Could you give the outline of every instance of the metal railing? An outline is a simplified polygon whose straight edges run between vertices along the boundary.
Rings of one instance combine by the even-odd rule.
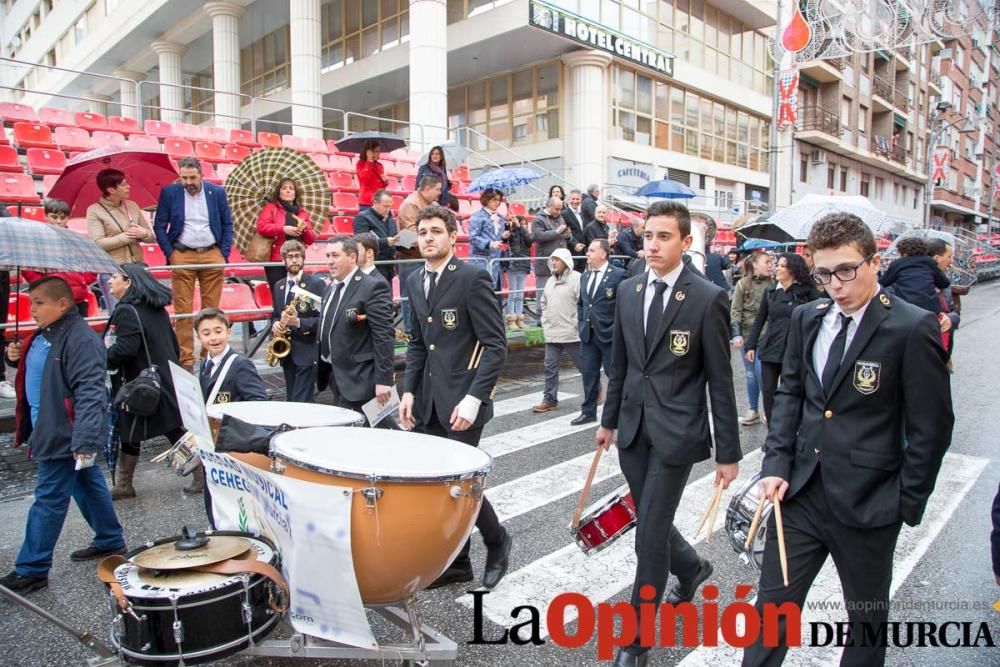
[[[904,91],[900,90],[896,90],[894,94],[894,106],[899,109],[905,112],[909,112],[911,104],[908,98]]]
[[[833,137],[840,138],[841,134],[841,125],[839,116],[835,113],[818,106],[801,107],[798,121],[799,131],[820,131]]]
[[[873,94],[882,97],[884,100],[889,101],[893,99],[893,87],[891,82],[878,75],[873,75]]]
[[[215,89],[184,84],[174,84],[162,82],[145,80],[136,82],[137,92],[139,102],[136,119],[142,127],[146,116],[145,110],[155,109],[162,113],[164,111],[177,113],[196,124],[211,119],[222,118],[234,120],[239,127],[247,122],[255,133],[253,113],[245,116],[241,113],[236,115],[224,114],[217,111],[214,104],[212,111],[187,107],[178,108],[166,106],[162,104],[148,104],[143,101],[143,90],[153,88],[170,88],[181,89],[183,95],[183,91],[197,91],[236,98],[242,102],[238,105],[241,109],[246,105],[250,105],[252,109],[253,98],[248,95]],[[195,119],[200,116],[205,117],[200,120]]]

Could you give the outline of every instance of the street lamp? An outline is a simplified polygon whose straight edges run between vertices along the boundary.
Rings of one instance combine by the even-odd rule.
[[[943,133],[962,122],[966,125],[957,131],[961,134],[974,133],[979,129],[973,120],[962,117],[945,123],[939,116],[951,108],[951,104],[943,101],[938,103],[931,117],[932,127],[935,122],[942,123],[932,133],[927,148],[926,160],[927,178],[925,185],[924,202],[924,214],[923,227],[928,230],[931,225],[931,208],[932,194],[934,187],[933,177],[934,173],[933,164],[933,152]]]

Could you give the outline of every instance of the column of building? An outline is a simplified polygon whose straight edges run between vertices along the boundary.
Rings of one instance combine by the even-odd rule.
[[[166,41],[157,41],[152,43],[151,47],[158,56],[160,119],[172,124],[183,122],[185,105],[184,101],[183,78],[181,59],[186,50],[185,46],[174,42]]]
[[[414,127],[411,133],[411,145],[424,150],[447,139],[447,0],[411,0],[409,13],[410,19],[409,57],[410,123]]]
[[[214,124],[219,127],[236,128],[241,127],[240,65],[239,19],[246,13],[244,7],[228,2],[209,2],[204,5],[204,9],[212,19],[213,59],[213,73],[215,93],[215,115]]]
[[[293,132],[297,136],[322,138],[322,95],[320,87],[321,83],[321,0],[290,0],[290,29],[292,114]]]
[[[145,78],[143,74],[132,71],[119,69],[112,72],[112,75],[120,79],[119,83],[120,103],[120,115],[132,118],[139,118],[139,108],[138,110],[139,99],[137,83]]]
[[[567,68],[568,89],[565,98],[568,102],[568,126],[564,145],[566,160],[566,179],[583,189],[592,184],[600,184],[606,180],[607,162],[605,152],[606,139],[608,135],[608,109],[610,105],[608,78],[612,57],[605,52],[594,50],[577,50],[564,55],[561,59]]]

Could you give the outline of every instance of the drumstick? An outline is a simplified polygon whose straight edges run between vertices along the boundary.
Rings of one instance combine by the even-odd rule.
[[[706,538],[705,540],[706,544],[710,544],[711,537],[713,533],[718,509],[721,502],[722,493],[724,488],[722,480],[721,479],[717,488],[707,529]]]
[[[171,453],[171,449],[168,449],[150,460],[154,463],[159,463],[165,460],[169,457]]]
[[[475,362],[477,353],[479,349],[480,345],[479,341],[477,341],[474,348],[467,367],[467,370],[472,370],[474,362]]]
[[[716,489],[699,522],[698,527],[694,535],[696,539],[705,526],[710,515],[718,500],[721,496],[722,489],[720,480],[719,484],[716,485]]]
[[[598,447],[589,471],[587,479],[581,493],[579,501],[572,520],[571,527],[574,530],[578,528],[582,515],[587,497],[594,479],[600,458],[604,447]]]
[[[780,564],[785,587],[789,586],[787,556],[783,530],[783,524],[781,510],[781,505],[777,493],[775,493],[773,499],[774,512],[776,525]]]
[[[761,495],[760,499],[749,529],[745,543],[744,548],[748,549],[752,542],[758,527],[766,501],[765,497]]]

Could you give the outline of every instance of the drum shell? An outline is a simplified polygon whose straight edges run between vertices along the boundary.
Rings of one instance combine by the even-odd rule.
[[[367,480],[311,470],[278,456],[283,476],[324,485],[347,487],[355,490],[351,513],[351,545],[353,564],[363,604],[387,604],[407,599],[425,588],[442,574],[458,553],[471,533],[482,502],[485,473],[459,480],[407,481]],[[231,453],[234,458],[263,470],[270,469],[271,459],[261,455]],[[383,493],[371,508],[360,489],[376,488]],[[457,486],[461,493],[452,491]]]
[[[579,526],[572,533],[579,547],[589,555],[596,553],[606,548],[636,525],[636,517],[634,503],[630,492],[621,489],[595,504],[581,519]]]

